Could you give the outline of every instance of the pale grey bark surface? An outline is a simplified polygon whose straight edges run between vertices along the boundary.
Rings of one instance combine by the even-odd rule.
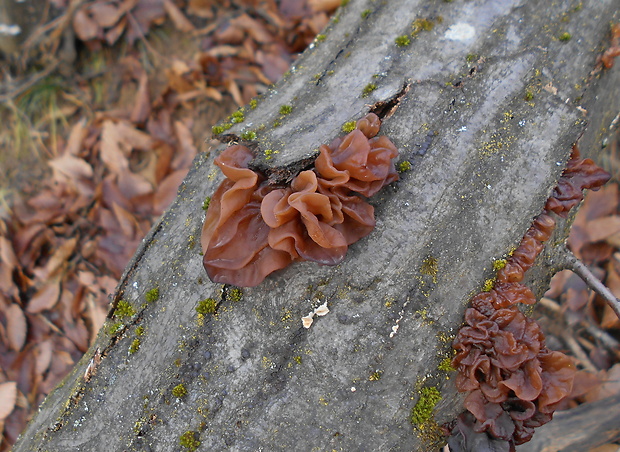
[[[340,135],[342,123],[362,117],[376,102],[387,101],[409,85],[393,114],[384,121],[380,134],[388,135],[402,151],[398,161],[409,160],[413,167],[372,199],[378,224],[371,234],[350,247],[346,260],[335,268],[300,262],[272,275],[256,288],[243,289],[242,301],[230,301],[230,288],[210,282],[203,271],[199,242],[204,212],[200,206],[223,179],[212,160],[225,146],[198,157],[175,202],[149,236],[125,275],[116,298],[128,300],[139,312],[115,335],[102,332],[93,348],[59,389],[50,395],[13,450],[115,450],[183,450],[178,438],[187,431],[199,432],[200,450],[270,451],[289,450],[396,451],[431,451],[432,438],[412,426],[409,416],[423,386],[439,387],[443,398],[434,411],[439,423],[452,419],[462,410],[461,397],[456,395],[452,375],[436,368],[450,353],[450,341],[461,324],[466,303],[493,274],[492,263],[515,247],[553,189],[574,143],[585,130],[582,149],[598,148],[620,105],[609,88],[619,86],[616,68],[587,80],[608,40],[610,22],[617,14],[618,0],[585,1],[580,9],[572,1],[391,1],[353,1],[336,13],[337,20],[291,70],[291,74],[264,97],[230,133],[258,130],[258,167],[267,169],[275,180],[287,179],[307,163],[319,146]],[[431,31],[422,31],[406,48],[395,45],[395,37],[408,34],[416,18],[430,18],[435,24]],[[199,320],[194,307],[208,296],[220,300],[217,316]],[[331,311],[305,330],[300,319],[325,301]],[[538,267],[533,283],[538,292],[547,283],[553,261]],[[88,382],[83,376],[96,349],[103,357]],[[138,352],[128,354],[139,325],[145,329]],[[146,305],[145,293],[158,286],[161,298]],[[182,382],[189,393],[179,400],[170,391]],[[280,105],[292,105],[292,114],[280,117]],[[369,82],[377,85],[367,98],[361,94]],[[573,35],[569,42],[557,39],[564,31]],[[280,151],[265,160],[263,150]]]

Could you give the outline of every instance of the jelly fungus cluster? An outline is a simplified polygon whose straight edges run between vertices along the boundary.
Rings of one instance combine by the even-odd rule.
[[[560,352],[550,350],[545,346],[543,333],[537,323],[523,314],[518,308],[519,303],[530,305],[536,302],[535,294],[522,283],[525,273],[534,263],[554,229],[555,223],[552,213],[564,218],[583,198],[583,189],[599,189],[611,176],[588,159],[580,159],[578,148],[574,147],[570,160],[550,198],[546,201],[545,210],[533,222],[517,248],[497,275],[496,283],[493,289],[474,296],[465,314],[466,325],[460,329],[453,345],[457,353],[452,363],[459,373],[456,380],[457,389],[461,392],[470,392],[463,404],[468,411],[460,416],[452,433],[453,437],[461,437],[460,441],[466,443],[472,434],[486,432],[491,440],[504,440],[509,448],[530,441],[535,428],[548,422],[560,401],[571,392],[575,368],[570,359]]]
[[[254,156],[246,146],[232,145],[214,160],[226,177],[212,197],[204,222],[201,241],[204,254],[203,262],[210,279],[215,282],[249,287],[258,285],[266,276],[296,260],[307,260],[326,265],[336,265],[344,259],[348,246],[371,232],[375,225],[374,208],[364,199],[373,195],[386,185],[398,179],[393,160],[398,154],[396,147],[386,136],[377,136],[381,123],[378,117],[371,113],[357,122],[355,129],[343,138],[338,138],[328,145],[322,145],[314,169],[301,172],[286,188],[270,185],[265,177],[247,167]]]

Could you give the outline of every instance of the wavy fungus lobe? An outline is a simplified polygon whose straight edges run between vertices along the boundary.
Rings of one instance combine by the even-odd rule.
[[[376,137],[380,127],[380,119],[372,113],[357,121],[357,128],[347,135],[321,147],[314,169],[301,172],[286,188],[268,185],[266,178],[247,167],[254,156],[248,148],[240,145],[231,146],[214,160],[226,177],[212,197],[204,223],[201,241],[204,254],[203,263],[211,281],[239,286],[256,286],[269,274],[288,265],[295,260],[307,260],[326,265],[335,265],[342,262],[350,245],[371,232],[375,225],[374,208],[365,200],[386,185],[398,179],[393,160],[399,153],[387,136]]]

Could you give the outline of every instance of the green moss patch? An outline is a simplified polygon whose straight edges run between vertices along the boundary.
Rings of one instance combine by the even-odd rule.
[[[419,426],[429,421],[432,417],[432,413],[435,407],[442,397],[438,389],[433,387],[426,387],[421,389],[420,394],[420,398],[412,409],[411,414],[411,421],[414,426]]]

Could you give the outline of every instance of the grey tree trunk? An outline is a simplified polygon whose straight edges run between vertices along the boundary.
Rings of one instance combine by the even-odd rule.
[[[243,289],[240,302],[231,287],[210,283],[204,272],[199,244],[205,196],[211,196],[223,177],[212,162],[225,145],[197,158],[173,205],[147,237],[119,284],[114,303],[125,300],[137,311],[134,315],[121,303],[91,349],[69,377],[47,399],[13,450],[67,451],[176,450],[294,451],[427,451],[443,442],[433,421],[413,426],[410,413],[426,387],[437,387],[443,397],[433,410],[436,423],[448,422],[462,410],[462,398],[455,392],[452,373],[439,364],[451,355],[450,341],[460,326],[467,301],[493,273],[492,263],[516,245],[547,200],[577,139],[588,154],[600,148],[620,107],[617,92],[620,71],[615,68],[590,75],[608,42],[610,21],[618,18],[618,0],[562,1],[533,0],[473,1],[404,0],[356,1],[341,7],[326,30],[291,69],[290,74],[263,97],[228,133],[257,132],[257,165],[277,180],[287,180],[312,159],[320,145],[342,134],[340,126],[387,102],[380,114],[393,107],[393,114],[385,119],[380,133],[391,137],[412,168],[373,198],[378,227],[367,237],[352,245],[344,262],[334,268],[299,262],[266,278],[257,288]],[[553,247],[563,244],[565,227],[550,244],[531,280],[540,294],[553,270]],[[300,318],[327,301],[330,312],[304,330]],[[199,317],[194,308],[206,297],[220,301],[216,316]],[[160,298],[146,303],[146,293],[157,286]],[[398,36],[409,36],[410,45],[396,45]],[[292,113],[280,115],[280,105],[291,105]]]

